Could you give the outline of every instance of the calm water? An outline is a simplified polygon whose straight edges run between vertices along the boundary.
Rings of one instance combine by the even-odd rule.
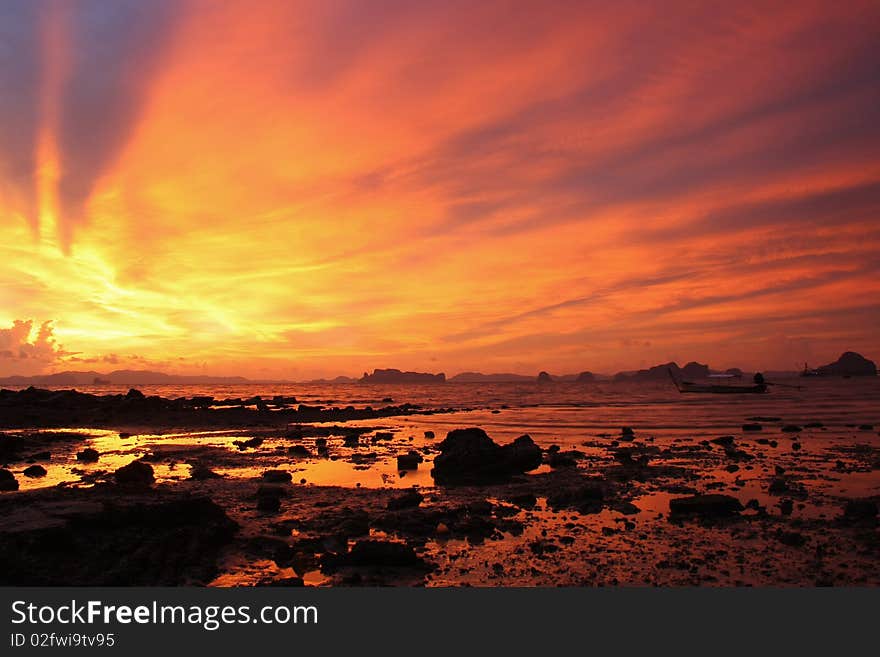
[[[512,425],[559,432],[617,430],[624,425],[651,431],[681,430],[707,432],[739,428],[747,417],[762,416],[780,417],[786,423],[823,422],[829,430],[846,430],[848,425],[874,424],[880,430],[880,377],[841,379],[824,378],[786,379],[786,385],[796,384],[801,388],[774,387],[770,393],[737,395],[681,394],[668,382],[575,384],[571,383],[460,384],[408,385],[334,384],[162,385],[137,386],[145,393],[170,397],[209,395],[218,399],[259,396],[270,398],[275,395],[294,396],[304,404],[334,406],[385,406],[389,397],[396,404],[407,402],[429,408],[473,409],[469,415],[482,426],[494,426],[504,430]],[[124,393],[130,386],[78,386],[81,391],[99,394]],[[433,416],[433,422],[445,423],[443,416]]]

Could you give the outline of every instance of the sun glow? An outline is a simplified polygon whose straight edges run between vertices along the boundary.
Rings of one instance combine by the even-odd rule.
[[[40,44],[33,68],[34,106],[2,104],[0,119],[13,130],[35,118],[29,167],[14,171],[10,150],[0,155],[3,228],[0,331],[17,319],[51,320],[61,351],[42,364],[47,371],[113,365],[271,377],[327,376],[387,366],[436,371],[612,371],[674,359],[700,359],[716,365],[778,367],[835,356],[844,349],[877,351],[877,268],[880,128],[863,120],[877,104],[876,72],[864,65],[876,49],[877,5],[857,3],[844,17],[823,4],[716,12],[685,4],[671,12],[611,5],[596,8],[564,3],[551,13],[534,4],[364,9],[356,3],[228,2],[84,3],[80,12],[50,0],[33,4],[33,21],[15,26]],[[810,37],[819,25],[831,35],[821,43]],[[3,65],[9,74],[24,66],[22,57]],[[23,210],[32,184],[34,217]],[[24,365],[6,359],[3,373]]]

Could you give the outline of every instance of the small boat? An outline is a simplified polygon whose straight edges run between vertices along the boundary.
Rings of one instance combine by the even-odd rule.
[[[751,393],[756,394],[765,393],[769,390],[766,383],[757,383],[745,386],[739,385],[707,384],[703,384],[686,381],[678,381],[673,374],[671,370],[668,370],[669,375],[679,392],[683,394],[688,393],[734,394],[747,394]]]

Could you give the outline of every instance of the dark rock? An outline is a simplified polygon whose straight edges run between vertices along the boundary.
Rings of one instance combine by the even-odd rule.
[[[257,509],[266,512],[276,512],[280,510],[281,504],[280,497],[269,495],[265,495],[257,497]]]
[[[99,452],[93,448],[87,448],[77,453],[76,458],[79,461],[87,463],[91,463],[99,461],[100,456]]]
[[[798,433],[804,430],[802,427],[797,425],[786,425],[782,427],[781,431],[785,433]]]
[[[757,423],[748,423],[742,425],[742,430],[746,432],[754,432],[762,430],[762,425]]]
[[[773,478],[770,484],[768,489],[770,493],[776,495],[783,494],[789,491],[789,487],[787,482],[784,477],[778,476]]]
[[[292,587],[296,588],[304,586],[304,580],[300,577],[292,576],[281,578],[261,581],[257,586],[274,587]]]
[[[669,501],[671,514],[676,516],[695,515],[706,517],[726,517],[738,515],[744,508],[737,498],[728,495],[718,494],[704,494],[681,498],[674,498]]]
[[[777,531],[776,536],[777,540],[786,545],[794,547],[801,547],[806,544],[807,540],[803,534],[796,532],[785,531],[781,529]]]
[[[47,473],[46,469],[42,466],[38,465],[32,465],[28,467],[23,471],[24,475],[31,478],[37,478],[45,476]]]
[[[793,500],[789,498],[785,498],[780,501],[778,506],[783,516],[789,516],[792,514],[794,506]]]
[[[823,428],[824,426],[825,425],[821,422],[809,422],[804,425],[805,428]]]
[[[542,458],[541,450],[528,435],[522,435],[515,439],[512,443],[502,446],[503,458],[508,468],[513,472],[526,472],[534,469],[540,466]]]
[[[512,476],[538,467],[541,462],[541,451],[529,436],[521,436],[512,443],[499,447],[482,429],[476,428],[451,430],[439,445],[441,453],[435,458],[432,474],[438,484],[475,484],[496,483],[506,481]]]
[[[397,510],[418,507],[424,499],[423,495],[414,489],[411,489],[398,496],[390,498],[386,506],[390,510]]]
[[[426,567],[426,562],[418,556],[410,545],[401,542],[370,540],[360,540],[354,544],[349,552],[343,555],[325,554],[322,560],[322,569],[331,570],[340,566],[403,568],[422,568]]]
[[[521,508],[528,509],[534,508],[537,503],[537,499],[535,495],[530,493],[524,493],[511,496],[507,498],[509,502]]]
[[[294,456],[305,457],[309,457],[313,454],[304,446],[300,445],[296,445],[288,447],[288,454]]]
[[[263,444],[263,439],[258,437],[254,437],[246,440],[241,440],[233,441],[233,442],[241,452],[248,448],[256,448]]]
[[[0,491],[14,491],[19,489],[19,484],[12,472],[5,469],[0,469]]]
[[[114,472],[114,478],[117,483],[121,485],[138,486],[151,486],[154,482],[154,474],[152,466],[142,461],[134,461],[121,467]]]
[[[724,446],[732,446],[735,440],[735,437],[731,435],[726,436],[722,436],[711,440],[710,442],[716,444]]]
[[[566,467],[576,467],[578,459],[583,458],[583,453],[576,450],[572,450],[564,452],[555,452],[550,455],[548,459],[548,464],[554,469]]]
[[[356,433],[345,435],[343,440],[343,444],[345,447],[354,448],[358,447],[360,440],[360,436]]]
[[[202,464],[196,464],[191,467],[190,479],[200,481],[220,478],[223,476],[211,470],[208,466]]]
[[[397,468],[399,471],[412,470],[417,470],[419,463],[423,462],[423,457],[417,451],[410,451],[409,453],[397,456]]]
[[[430,430],[426,430],[425,432],[424,430],[424,437],[428,439],[434,439],[435,437],[435,432]]]
[[[547,497],[547,506],[554,510],[565,509],[572,509],[585,514],[597,513],[602,509],[604,502],[604,491],[599,484],[588,483],[581,486],[560,491]]]
[[[290,494],[290,490],[282,485],[274,484],[260,484],[257,489],[256,497],[277,497],[279,498],[288,496]]]
[[[553,381],[553,377],[549,373],[545,371],[541,371],[537,377],[537,382],[542,383],[548,383]]]
[[[262,475],[263,481],[274,483],[286,483],[292,481],[292,476],[290,472],[283,470],[267,470]]]
[[[848,501],[844,509],[844,518],[848,520],[870,520],[875,519],[878,515],[878,502],[872,499],[853,499]]]
[[[150,491],[122,496],[111,490],[89,490],[65,490],[65,506],[54,497],[31,494],[23,502],[36,520],[23,529],[15,525],[0,526],[0,586],[178,586],[209,583],[217,574],[216,562],[220,551],[234,536],[238,526],[211,499]],[[10,508],[0,506],[0,515],[8,515]],[[42,525],[38,518],[48,519]]]
[[[866,431],[872,431],[875,427],[871,424],[863,424],[858,426],[859,430]]]
[[[136,389],[132,388],[127,393],[125,396],[128,399],[144,399],[145,395],[140,391]]]

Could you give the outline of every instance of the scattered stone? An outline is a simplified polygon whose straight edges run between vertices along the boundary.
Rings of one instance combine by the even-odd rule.
[[[397,510],[418,507],[425,497],[415,489],[411,489],[398,496],[390,498],[387,504],[387,510]]]
[[[744,508],[737,498],[728,495],[718,494],[703,494],[680,498],[674,498],[669,501],[671,515],[679,516],[696,515],[704,517],[726,517],[738,515]]]
[[[769,486],[769,493],[776,495],[784,494],[789,491],[789,487],[787,482],[784,477],[778,476],[773,478]]]
[[[15,491],[19,489],[19,484],[12,472],[5,469],[0,469],[0,491]]]
[[[419,463],[423,462],[423,458],[421,454],[415,451],[410,451],[409,453],[397,456],[397,468],[399,471],[412,470],[417,470]]]
[[[872,499],[853,499],[848,501],[844,509],[844,519],[851,520],[857,521],[862,520],[874,520],[878,515],[878,503]]]
[[[525,493],[519,494],[506,498],[510,503],[518,507],[525,509],[530,509],[535,507],[537,503],[537,499],[535,495],[530,493]]]
[[[0,582],[1,586],[162,586],[207,585],[217,574],[217,560],[221,549],[231,541],[238,527],[221,508],[209,499],[154,490],[130,492],[122,497],[115,489],[65,489],[65,502],[61,506],[50,491],[27,494],[27,499],[14,499],[16,505],[25,504],[32,517],[25,527],[8,524],[0,527]],[[10,506],[4,506],[0,512],[4,516],[10,513]]]
[[[256,448],[263,444],[263,439],[258,437],[254,437],[246,440],[241,440],[233,441],[233,444],[237,446],[240,451],[250,448]]]
[[[267,470],[262,475],[262,480],[273,483],[286,483],[292,481],[292,477],[291,473],[285,470]]]
[[[364,567],[411,568],[424,569],[428,566],[425,561],[418,556],[410,545],[401,542],[366,539],[356,542],[347,554],[338,555],[330,553],[325,554],[321,561],[322,570],[331,572],[337,568],[347,566]]]
[[[79,461],[87,463],[93,463],[98,461],[100,456],[99,452],[93,448],[87,448],[77,453],[76,458]]]
[[[191,467],[190,479],[200,481],[220,478],[223,476],[211,470],[208,466],[202,464],[196,464]]]
[[[806,544],[807,540],[803,533],[787,531],[781,529],[776,532],[776,538],[785,545],[793,547],[801,547]]]
[[[152,466],[145,462],[137,460],[119,468],[114,473],[114,478],[117,483],[121,485],[138,486],[143,486],[147,487],[153,484],[155,479]]]
[[[268,512],[275,512],[280,511],[281,503],[280,497],[272,495],[263,495],[257,497],[257,510]]]
[[[598,513],[603,508],[605,495],[601,486],[593,483],[588,483],[581,486],[560,491],[547,497],[547,506],[556,511],[563,509],[572,509],[584,514]]]
[[[31,478],[38,478],[46,476],[47,470],[43,466],[39,465],[32,465],[28,467],[23,471],[24,475]]]
[[[495,443],[482,429],[476,428],[451,430],[439,445],[441,452],[435,459],[432,474],[437,484],[477,484],[498,483],[508,480],[511,476],[531,470],[539,466],[541,462],[542,454],[540,449],[529,436],[521,436],[512,443],[502,446]]]
[[[577,450],[568,450],[570,451],[562,452],[556,451],[551,454],[548,459],[548,463],[551,468],[576,467],[577,465],[577,461],[583,458],[584,454]]]

